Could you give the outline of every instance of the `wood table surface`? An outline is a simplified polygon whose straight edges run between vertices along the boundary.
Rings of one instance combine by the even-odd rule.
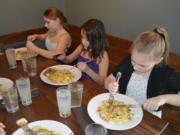
[[[32,105],[25,107],[20,104],[19,109],[16,113],[7,113],[4,109],[0,109],[0,121],[6,125],[5,131],[6,130],[7,135],[11,135],[18,127],[16,124],[16,120],[24,116],[29,122],[40,120],[55,120],[65,124],[72,129],[75,135],[84,135],[84,129],[87,124],[93,122],[88,116],[86,107],[91,98],[98,94],[102,93],[107,92],[103,87],[90,80],[80,79],[84,85],[84,89],[82,102],[82,106],[79,108],[72,109],[72,113],[70,117],[65,119],[60,117],[58,111],[57,102],[55,93],[56,93],[57,86],[52,86],[47,84],[40,80],[40,74],[42,70],[50,66],[61,64],[56,61],[46,59],[39,56],[37,58],[37,76],[30,78],[31,82],[31,88],[37,88],[41,95],[32,99]],[[108,130],[109,135],[153,135],[160,134],[168,127],[168,122],[154,116],[146,111],[143,111],[143,118],[139,125],[131,129],[122,131],[116,131]],[[14,82],[16,78],[23,76],[28,76],[24,71],[23,73],[22,64],[19,60],[17,63],[17,69],[9,69],[7,61],[4,55],[0,55],[0,77],[4,77],[12,79]]]

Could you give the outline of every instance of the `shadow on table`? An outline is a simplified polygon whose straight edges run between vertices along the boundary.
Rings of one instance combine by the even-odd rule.
[[[87,109],[86,107],[79,107],[77,108],[73,108],[72,110],[73,114],[75,114],[76,121],[77,121],[81,129],[85,132],[85,129],[88,124],[93,123],[94,123],[91,119],[88,114]],[[108,134],[106,135],[113,135],[112,131],[110,130],[108,130]]]

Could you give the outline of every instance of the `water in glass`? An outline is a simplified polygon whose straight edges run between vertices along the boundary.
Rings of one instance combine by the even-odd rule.
[[[69,88],[67,87],[59,87],[56,91],[57,101],[58,105],[59,113],[61,117],[66,118],[70,116],[71,114],[71,93]]]
[[[13,86],[9,88],[5,91],[3,91],[2,96],[3,96],[3,100],[5,105],[5,107],[7,111],[7,112],[12,113],[16,112],[19,108],[18,100],[18,96],[16,87]]]
[[[30,83],[30,79],[27,77],[21,77],[17,79],[16,78],[16,83],[18,90],[21,100],[22,104],[25,106],[27,106],[31,104],[32,102],[31,92]]]
[[[92,123],[88,125],[87,125],[85,129],[85,135],[107,135],[107,130],[103,125],[96,123]]]
[[[9,49],[5,49],[7,50],[5,51],[8,62],[10,69],[13,69],[17,67],[16,59],[15,54],[15,49],[13,48],[7,48]]]
[[[73,108],[82,106],[81,105],[83,91],[83,83],[82,83],[78,81],[79,82],[75,82],[68,85],[71,92],[71,107]]]

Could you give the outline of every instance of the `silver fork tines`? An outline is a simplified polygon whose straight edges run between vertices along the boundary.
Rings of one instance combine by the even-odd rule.
[[[122,72],[117,72],[116,78],[116,82],[119,82],[119,78],[120,79],[122,74],[120,73]]]
[[[69,70],[73,70],[75,66],[76,68],[77,66],[77,64],[73,65],[70,69],[69,67]],[[93,61],[91,60],[89,60],[83,63],[87,64],[91,62]]]
[[[109,99],[110,101],[114,100],[114,95],[111,93],[110,92]]]
[[[29,132],[30,133],[33,135],[38,135],[38,134],[34,132],[30,127],[29,129],[29,126],[27,124],[22,127],[22,128],[25,133]]]
[[[116,77],[116,81],[118,84],[120,77],[121,79],[121,72],[117,72]],[[114,96],[113,93],[110,93],[109,98],[110,101],[113,101],[114,100]]]
[[[143,106],[139,104],[128,104],[130,108],[138,108]]]

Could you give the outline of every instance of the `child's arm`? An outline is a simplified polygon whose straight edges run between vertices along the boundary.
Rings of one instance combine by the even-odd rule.
[[[164,98],[166,98],[166,103],[169,104],[177,106],[180,106],[180,91],[178,94],[170,95],[168,97],[168,95]]]
[[[56,58],[64,62],[65,63],[70,63],[74,61],[80,54],[83,48],[84,47],[80,44],[70,55],[66,56],[65,55],[65,54],[59,56]]]
[[[38,47],[31,41],[27,41],[26,44],[26,48],[27,46],[28,50],[35,52],[38,54],[39,54],[46,58],[51,58],[55,55],[59,53],[54,53],[54,51],[50,51],[48,50],[42,49]]]
[[[130,72],[129,71],[128,67],[129,68],[131,64],[131,59],[129,56],[127,57],[122,61],[119,63],[114,72],[109,75],[105,80],[105,81],[104,85],[106,89],[113,93],[118,91],[118,92],[121,92],[117,89],[119,89],[119,83],[116,82],[116,77],[118,72],[122,73],[126,71],[126,72]]]
[[[26,45],[28,49],[37,53],[47,58],[53,58],[54,55],[55,57],[55,55],[64,53],[65,49],[66,49],[68,44],[69,44],[70,40],[71,40],[69,35],[66,34],[62,36],[61,39],[60,38],[57,44],[57,47],[53,50],[51,51],[43,49],[40,48],[36,46],[33,42],[28,40],[27,43],[27,45]]]
[[[45,34],[37,34],[29,35],[27,38],[28,41],[34,41],[36,39],[45,40],[47,36],[47,33],[43,33]]]
[[[156,97],[150,98],[143,104],[144,109],[149,110],[156,110],[161,106],[165,104],[170,104],[176,106],[180,106],[180,92],[177,94],[169,94],[161,95]]]
[[[105,84],[104,83],[104,81],[107,75],[109,63],[109,58],[107,52],[105,52],[102,58],[100,63],[99,64],[99,74],[95,73],[92,69],[88,67],[86,63],[82,62],[79,62],[77,65],[77,66],[81,71],[85,72],[96,82],[101,85]]]

